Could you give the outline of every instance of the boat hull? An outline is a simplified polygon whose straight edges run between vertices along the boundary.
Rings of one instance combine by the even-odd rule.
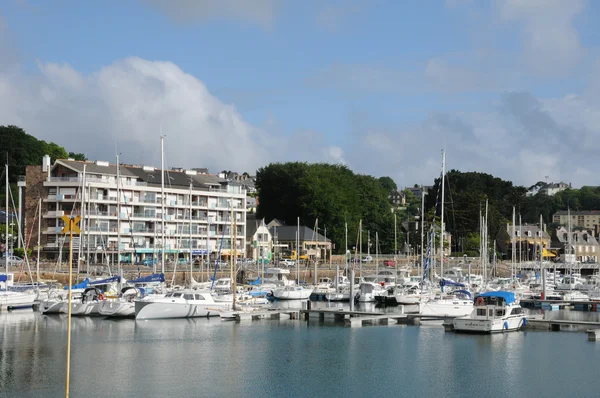
[[[71,316],[88,316],[99,315],[99,309],[101,302],[87,302],[83,303],[79,302],[71,302]],[[62,310],[64,313],[68,313],[68,302],[64,302]]]
[[[312,289],[304,289],[300,290],[289,291],[283,290],[277,290],[273,291],[273,296],[280,300],[308,300],[312,292]]]
[[[136,320],[158,319],[179,318],[208,317],[215,316],[219,316],[220,310],[226,308],[226,306],[214,304],[199,304],[177,303],[142,301],[135,301],[135,316]]]
[[[7,292],[0,292],[0,305],[10,308],[24,308],[33,306],[37,294],[6,291]]]
[[[458,333],[471,333],[475,334],[480,333],[500,333],[513,331],[517,331],[525,325],[526,322],[524,314],[519,316],[512,316],[507,318],[486,320],[474,319],[469,317],[463,318],[455,318],[452,322],[454,331]]]
[[[103,302],[99,309],[99,314],[104,316],[113,317],[135,317],[135,306],[134,302],[107,301],[108,300]]]
[[[419,313],[425,316],[448,317],[464,317],[471,314],[473,310],[473,306],[472,302],[468,303],[464,303],[461,301],[454,303],[438,303],[434,301],[428,301],[430,302],[419,303]]]
[[[40,302],[40,312],[43,314],[54,314],[63,313],[63,300],[62,300],[45,299]]]

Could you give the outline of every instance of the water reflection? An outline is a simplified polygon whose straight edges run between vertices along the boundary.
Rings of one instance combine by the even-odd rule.
[[[242,323],[222,322],[217,318],[204,318],[142,321],[126,320],[117,321],[99,318],[73,318],[72,396],[287,396],[484,396],[488,398],[512,396],[596,396],[600,383],[590,376],[600,354],[600,344],[588,343],[583,333],[520,332],[487,336],[458,335],[446,332],[440,327],[389,326],[356,328],[321,327],[322,323],[290,320],[267,320]],[[0,396],[19,397],[63,396],[64,388],[66,333],[66,317],[23,313],[0,314]]]

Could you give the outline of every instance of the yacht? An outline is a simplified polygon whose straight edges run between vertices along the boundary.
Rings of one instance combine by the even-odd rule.
[[[123,288],[116,299],[112,300],[106,300],[102,302],[99,308],[99,314],[104,316],[115,317],[135,317],[135,299],[141,297],[140,291],[136,288],[132,286],[128,286]]]
[[[136,320],[175,318],[208,317],[213,316],[219,316],[219,312],[230,307],[229,302],[220,303],[216,303],[211,295],[210,291],[205,290],[201,291],[189,289],[184,289],[167,293],[164,297],[147,297],[135,301],[135,316]]]
[[[297,285],[288,285],[273,290],[273,296],[280,300],[307,300],[310,296],[312,292],[313,288],[307,288]]]
[[[358,302],[376,302],[376,296],[378,296],[384,292],[384,290],[381,284],[373,282],[369,282],[365,281],[360,284],[356,298]]]
[[[523,310],[517,301],[514,293],[505,291],[494,291],[480,294],[475,299],[475,307],[470,315],[453,319],[452,323],[454,331],[458,332],[475,333],[488,333],[516,331],[526,324],[526,319]]]

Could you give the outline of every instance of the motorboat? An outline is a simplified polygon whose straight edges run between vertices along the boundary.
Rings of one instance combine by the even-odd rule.
[[[378,295],[384,292],[384,290],[381,284],[373,282],[362,282],[359,286],[358,292],[356,298],[357,302],[375,302]]]
[[[556,284],[556,290],[575,290],[580,288],[585,281],[581,278],[579,274],[568,275],[563,277],[561,281]]]
[[[313,290],[312,288],[306,288],[302,286],[298,285],[288,285],[273,290],[273,297],[280,300],[307,300],[310,296]]]
[[[596,274],[594,275],[586,276],[585,281],[578,286],[578,290],[585,291],[589,291],[597,289],[600,287],[600,276]]]
[[[514,293],[506,291],[493,291],[483,293],[477,296],[474,301],[475,305],[470,315],[453,319],[452,323],[454,331],[458,332],[473,333],[490,333],[514,331],[518,330],[526,324],[526,319],[523,310],[517,301]]]
[[[104,300],[99,307],[99,314],[104,316],[115,317],[135,317],[135,299],[140,297],[141,295],[140,291],[136,288],[132,286],[127,286],[122,289],[117,299],[109,300]]]
[[[203,290],[184,289],[167,293],[164,297],[145,297],[135,301],[135,316],[136,320],[175,318],[183,318],[202,317],[219,316],[219,312],[230,308],[230,303],[226,302],[220,303],[216,303],[211,295],[210,291]]]

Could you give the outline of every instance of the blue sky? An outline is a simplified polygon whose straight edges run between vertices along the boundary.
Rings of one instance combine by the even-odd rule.
[[[431,182],[439,173],[441,148],[447,145],[448,168],[483,171],[529,186],[544,178],[597,186],[591,169],[600,164],[593,158],[599,148],[600,102],[596,99],[600,83],[598,3],[584,0],[506,0],[480,1],[458,0],[411,2],[390,1],[176,0],[148,0],[109,2],[6,0],[0,3],[0,49],[5,56],[0,61],[0,124],[18,124],[37,137],[56,142],[91,158],[113,159],[117,147],[126,162],[159,164],[158,135],[167,133],[167,164],[174,166],[251,171],[272,161],[292,160],[342,162],[358,172],[392,176],[400,186]],[[589,164],[572,161],[590,156]]]

